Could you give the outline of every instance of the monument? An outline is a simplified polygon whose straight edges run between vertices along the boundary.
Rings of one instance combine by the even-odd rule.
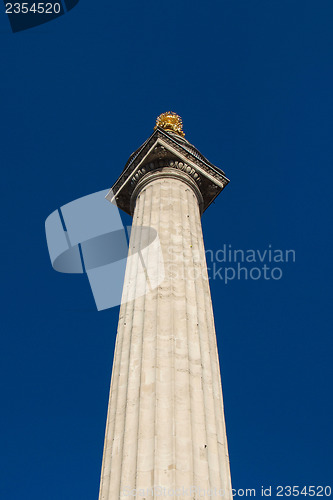
[[[180,116],[168,111],[158,117],[154,132],[139,149],[132,154],[120,176],[106,198],[134,217],[128,256],[137,251],[144,234],[142,227],[148,227],[157,232],[163,260],[158,263],[147,253],[146,266],[159,274],[163,268],[164,278],[155,289],[147,285],[146,294],[131,294],[135,298],[128,301],[126,295],[137,286],[138,267],[129,259],[126,269],[122,303],[120,311],[112,375],[101,476],[99,500],[167,498],[197,499],[202,497],[231,499],[232,495],[219,363],[213,314],[201,224],[201,215],[229,182],[223,172],[211,163],[185,139]]]

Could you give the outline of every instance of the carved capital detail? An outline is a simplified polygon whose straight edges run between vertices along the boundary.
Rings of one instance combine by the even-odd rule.
[[[193,178],[196,183],[200,186],[202,182],[200,175],[196,172],[194,168],[183,162],[175,160],[160,160],[158,161],[150,162],[139,169],[131,179],[131,187],[134,188],[137,183],[146,173],[163,168],[167,167],[176,169],[180,170],[184,172]]]
[[[131,213],[135,212],[134,211],[136,199],[140,192],[149,184],[154,181],[159,180],[162,178],[167,178],[176,179],[188,185],[193,191],[197,198],[199,206],[200,212],[201,214],[203,211],[203,205],[204,201],[199,187],[197,183],[191,175],[187,172],[173,166],[168,166],[164,164],[163,166],[159,165],[158,168],[147,171],[137,180],[136,180],[134,188],[131,195],[131,199],[130,203],[131,209]]]
[[[168,130],[158,127],[141,147],[132,154],[127,162],[123,171],[112,187],[106,198],[127,213],[132,215],[131,201],[133,193],[145,176],[145,182],[152,174],[155,179],[159,175],[165,175],[168,169],[168,176],[186,178],[193,188],[200,191],[200,202],[203,212],[209,206],[229,182],[223,171],[212,164],[192,145],[182,137]]]

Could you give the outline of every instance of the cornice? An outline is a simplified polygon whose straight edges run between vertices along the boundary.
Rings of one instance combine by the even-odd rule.
[[[126,212],[132,214],[131,204],[130,202],[132,195],[137,183],[147,172],[165,168],[180,170],[193,179],[200,191],[203,200],[202,211],[206,209],[229,182],[223,171],[212,164],[193,146],[183,138],[171,133],[167,132],[158,127],[154,132],[141,147],[132,154],[126,164],[122,173],[112,187],[106,198],[113,203]]]

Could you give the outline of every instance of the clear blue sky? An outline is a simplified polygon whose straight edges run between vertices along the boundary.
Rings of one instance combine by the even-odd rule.
[[[182,115],[187,139],[232,179],[229,185],[202,218],[206,248],[217,252],[224,244],[243,249],[295,249],[297,262],[284,264],[282,280],[235,280],[227,284],[216,278],[211,285],[221,363],[233,487],[258,489],[263,485],[326,485],[332,483],[332,193],[333,176],[332,119],[333,2],[326,0],[254,0],[110,2],[81,0],[68,14],[37,28],[12,34],[3,6],[0,14],[2,214],[1,377],[1,463],[0,499],[11,500],[97,500],[109,386],[119,309],[97,312],[85,277],[59,274],[51,269],[45,240],[44,221],[52,211],[73,199],[112,186],[131,153],[151,134],[157,114],[170,109]]]

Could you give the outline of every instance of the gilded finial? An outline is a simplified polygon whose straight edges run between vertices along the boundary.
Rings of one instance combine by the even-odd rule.
[[[156,126],[153,128],[155,129],[158,127],[165,129],[165,130],[169,130],[183,137],[185,136],[185,133],[184,133],[182,128],[183,126],[181,117],[175,113],[170,111],[160,114],[156,121]]]

